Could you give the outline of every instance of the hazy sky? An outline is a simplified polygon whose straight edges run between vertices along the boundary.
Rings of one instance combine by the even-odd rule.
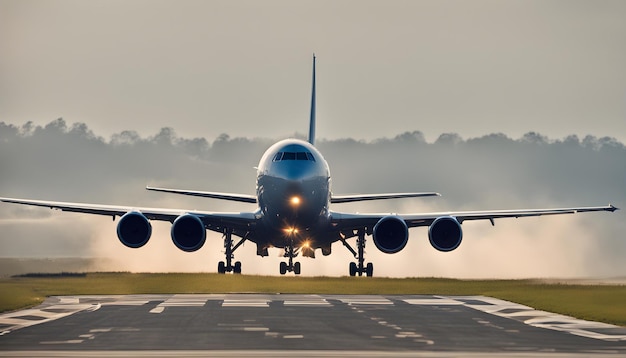
[[[570,134],[612,136],[626,143],[626,1],[484,1],[140,1],[60,1],[0,0],[0,121],[19,124],[31,121],[43,125],[57,118],[87,123],[97,134],[107,137],[128,128],[150,136],[163,127],[174,127],[181,136],[202,136],[212,140],[223,132],[236,136],[283,137],[307,131],[312,53],[318,54],[318,136],[330,139],[348,137],[370,139],[420,129],[431,142],[444,132],[455,132],[466,138],[500,131],[514,138],[532,130],[557,139]]]

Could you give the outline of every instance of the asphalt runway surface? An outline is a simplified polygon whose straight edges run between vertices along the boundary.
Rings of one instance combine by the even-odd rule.
[[[540,356],[590,356],[611,354],[626,355],[626,328],[575,319],[488,297],[370,295],[208,294],[184,295],[76,296],[52,297],[36,308],[0,315],[0,356],[78,356],[92,357],[115,356],[149,356],[158,357],[214,355],[227,357],[242,356],[271,357],[302,356],[417,356],[422,357],[493,356],[533,357]]]

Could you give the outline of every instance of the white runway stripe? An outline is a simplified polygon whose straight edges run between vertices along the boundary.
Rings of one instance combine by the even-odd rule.
[[[223,303],[222,302],[222,307],[269,307],[269,301],[264,299],[225,299]]]
[[[460,301],[451,298],[441,297],[426,297],[422,298],[404,299],[403,301],[409,304],[414,305],[464,305],[464,303]]]

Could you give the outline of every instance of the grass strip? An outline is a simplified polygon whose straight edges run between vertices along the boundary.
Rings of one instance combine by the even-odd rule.
[[[401,295],[416,294],[439,295],[484,295],[511,301],[538,309],[567,315],[582,319],[597,321],[626,326],[626,285],[598,285],[554,284],[533,280],[464,280],[433,278],[407,278],[403,279],[387,278],[315,277],[286,277],[184,273],[90,273],[66,275],[31,275],[27,277],[15,277],[0,279],[0,312],[30,307],[41,303],[47,296],[66,295],[148,294],[201,293],[283,293],[306,294],[366,294]]]

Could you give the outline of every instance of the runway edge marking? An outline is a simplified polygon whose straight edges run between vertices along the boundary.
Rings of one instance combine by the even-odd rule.
[[[43,304],[35,308],[0,314],[0,336],[2,336],[19,329],[56,320],[82,311],[94,311],[101,308],[101,303],[79,303],[79,297],[75,296],[66,296],[62,297],[50,297],[48,301],[58,300],[54,303]]]
[[[484,296],[460,296],[456,297],[448,297],[448,299],[457,300],[463,302],[465,299],[464,305],[473,309],[498,316],[519,321],[531,326],[541,328],[564,332],[579,336],[601,340],[610,341],[626,341],[626,328],[600,322],[588,321],[568,316],[545,311],[537,310],[531,307],[512,302]],[[481,301],[486,304],[473,304],[467,302],[474,302]],[[612,334],[608,331],[620,331],[621,334]]]

